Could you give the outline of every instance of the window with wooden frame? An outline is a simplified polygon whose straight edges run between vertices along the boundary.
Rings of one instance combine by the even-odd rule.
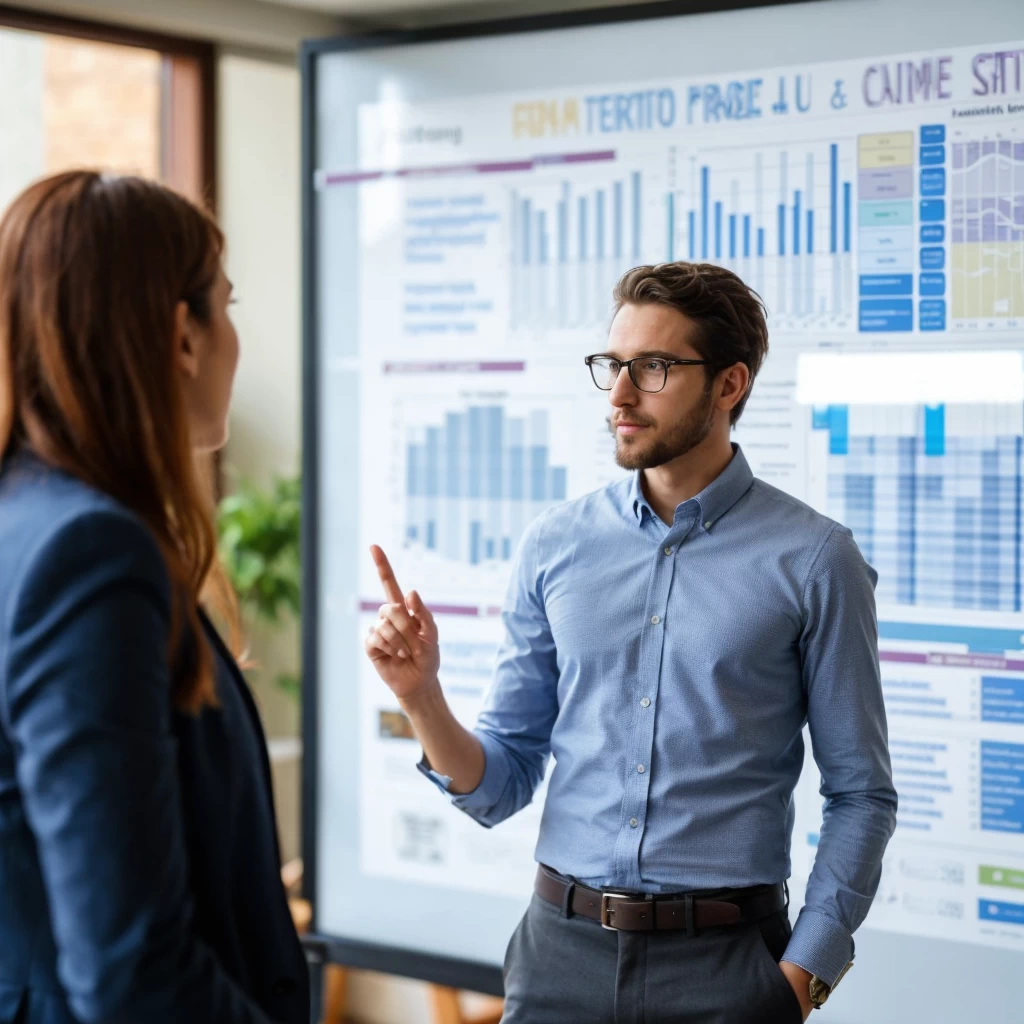
[[[28,12],[0,5],[0,209],[35,178],[67,168],[85,166],[118,173],[135,173],[159,180],[216,209],[214,62],[213,44],[119,27]]]

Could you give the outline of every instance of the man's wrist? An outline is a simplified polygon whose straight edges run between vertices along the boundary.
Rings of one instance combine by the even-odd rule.
[[[811,983],[813,975],[803,967],[790,961],[780,960],[779,966],[793,990],[798,1000],[805,1019],[814,1008],[811,997]]]
[[[410,717],[438,708],[438,698],[445,704],[439,678],[435,677],[413,693],[399,699],[399,704],[404,713]]]

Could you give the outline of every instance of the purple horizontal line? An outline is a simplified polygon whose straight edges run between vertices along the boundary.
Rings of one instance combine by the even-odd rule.
[[[348,185],[390,178],[404,178],[472,174],[502,173],[528,171],[541,166],[588,163],[616,160],[616,150],[602,150],[560,154],[546,154],[524,159],[501,161],[474,162],[366,171],[324,172],[321,177],[323,186]]]
[[[480,617],[481,609],[477,606],[471,606],[440,604],[427,604],[428,610],[435,615],[450,615],[470,617]],[[377,600],[360,600],[360,612],[377,612],[381,605],[385,603],[383,599]]]
[[[1024,669],[1024,659],[1008,659],[997,655],[941,653],[926,653],[895,651],[879,651],[879,661],[903,663],[925,664],[943,667],[1018,671]]]
[[[454,362],[415,362],[385,363],[383,368],[385,374],[398,373],[402,374],[413,373],[451,373],[524,372],[527,364],[523,361],[495,362]]]
[[[502,172],[530,170],[533,166],[532,161],[511,161],[507,162],[497,162],[454,164],[406,168],[402,168],[391,171],[379,172],[384,176],[403,177],[426,177],[481,173],[498,173]]]
[[[329,173],[324,176],[324,185],[351,184],[380,179],[384,176],[384,172],[378,171],[367,171],[365,172],[347,172]]]
[[[612,161],[616,158],[616,150],[604,150],[578,153],[546,155],[535,157],[533,161],[537,166],[557,164],[571,164],[595,162]]]
[[[928,662],[928,656],[924,654],[909,652],[879,651],[879,660],[894,662],[924,664]]]

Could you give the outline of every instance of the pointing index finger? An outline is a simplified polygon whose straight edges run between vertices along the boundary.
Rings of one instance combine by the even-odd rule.
[[[386,600],[391,603],[404,605],[405,601],[387,556],[379,546],[372,545],[370,551],[378,571],[379,577],[384,589]]]

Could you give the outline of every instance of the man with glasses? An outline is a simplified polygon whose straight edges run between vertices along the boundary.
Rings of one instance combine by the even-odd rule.
[[[853,934],[870,908],[896,811],[878,666],[874,594],[875,576],[846,529],[755,477],[731,436],[767,350],[767,329],[761,301],[731,272],[714,266],[679,263],[633,269],[619,282],[607,351],[586,358],[594,384],[608,392],[618,464],[634,471],[628,479],[549,510],[531,524],[518,553],[504,613],[506,632],[489,698],[473,732],[456,722],[441,693],[436,626],[417,593],[402,594],[382,550],[373,549],[387,600],[365,650],[409,717],[425,751],[421,769],[453,797],[453,803],[489,828],[529,803],[552,754],[554,760],[536,853],[539,866],[534,897],[509,946],[505,967],[506,1022],[799,1022],[823,1002],[853,961]],[[804,907],[792,929],[787,912],[794,788],[803,764],[802,726],[807,723],[822,781],[823,823]]]

